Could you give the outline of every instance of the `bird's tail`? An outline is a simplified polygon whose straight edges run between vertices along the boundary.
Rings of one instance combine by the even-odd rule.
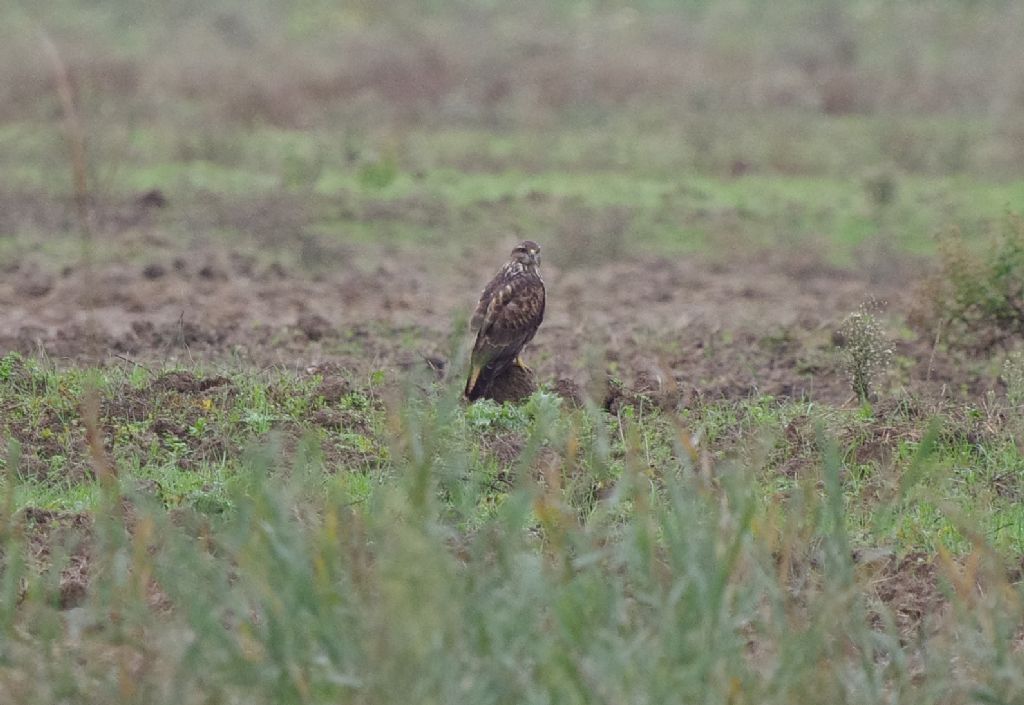
[[[508,365],[505,361],[492,361],[486,364],[472,363],[464,394],[469,401],[474,401],[482,397],[488,392],[494,381],[498,378]]]
[[[477,364],[472,364],[466,385],[464,394],[468,400],[473,401],[481,397],[489,381],[489,375],[481,375],[485,370],[486,366]]]

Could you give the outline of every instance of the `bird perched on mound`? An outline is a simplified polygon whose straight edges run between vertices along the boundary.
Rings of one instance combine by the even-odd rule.
[[[535,242],[528,240],[516,246],[512,251],[510,259],[483,290],[471,321],[471,328],[477,335],[471,358],[471,367],[464,394],[471,401],[487,396],[492,385],[513,365],[530,372],[520,358],[520,351],[534,336],[543,318],[545,303],[545,288],[538,269],[540,262],[540,246]]]

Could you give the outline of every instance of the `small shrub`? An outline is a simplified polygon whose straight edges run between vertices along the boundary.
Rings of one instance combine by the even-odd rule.
[[[940,241],[940,269],[926,285],[922,310],[916,321],[933,331],[942,331],[943,339],[952,347],[979,353],[1006,346],[1024,337],[1024,220],[1019,216],[1008,216],[1002,231],[991,246],[975,250],[969,249],[959,230]]]
[[[525,429],[528,420],[524,409],[520,406],[512,404],[499,404],[490,400],[481,400],[467,407],[465,412],[467,424],[471,427],[478,429],[490,429],[521,430]]]
[[[7,382],[13,379],[16,369],[22,365],[22,358],[17,352],[11,351],[0,359],[0,382]]]
[[[1017,351],[1006,359],[1003,366],[1002,378],[1007,388],[1007,398],[1010,404],[1016,408],[1024,407],[1024,352]]]
[[[838,332],[838,342],[841,353],[843,366],[854,392],[860,401],[865,402],[869,401],[873,384],[889,365],[892,355],[890,343],[876,314],[880,304],[874,302],[868,302],[845,318]]]

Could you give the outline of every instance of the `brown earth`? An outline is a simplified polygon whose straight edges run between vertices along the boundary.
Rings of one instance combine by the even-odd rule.
[[[255,366],[273,365],[296,369],[330,363],[361,375],[378,369],[395,373],[424,365],[442,371],[450,366],[452,333],[507,252],[509,242],[491,240],[462,246],[459,256],[424,258],[422,249],[345,244],[319,255],[320,266],[312,270],[239,249],[208,242],[177,244],[158,230],[136,226],[159,206],[149,192],[130,204],[107,210],[112,227],[100,239],[105,250],[136,252],[131,264],[110,261],[90,267],[75,265],[52,271],[30,254],[5,263],[0,281],[0,351],[44,352],[59,363],[125,364],[125,359],[148,365],[185,360],[240,359]],[[542,267],[548,290],[547,317],[526,357],[541,383],[570,385],[596,399],[608,399],[607,376],[612,375],[628,389],[684,403],[693,398],[734,398],[762,394],[843,403],[851,394],[836,361],[832,335],[842,318],[868,298],[885,299],[894,330],[907,315],[920,265],[887,258],[885,266],[857,270],[832,267],[812,252],[747,253],[727,259],[698,256],[624,258],[579,268]],[[923,338],[896,342],[911,383],[975,390],[985,382],[968,375]],[[471,341],[466,334],[456,354],[463,355]],[[557,258],[558,239],[546,248]]]
[[[942,571],[933,558],[918,552],[899,557],[884,551],[876,557],[856,550],[852,557],[858,568],[869,606],[872,598],[885,607],[894,627],[906,642],[915,639],[922,628],[933,629],[951,607],[951,600],[940,586]],[[29,508],[16,515],[16,526],[29,538],[30,558],[35,569],[42,571],[53,565],[55,549],[61,554],[61,569],[54,596],[63,610],[77,606],[86,598],[90,582],[91,547],[93,543],[93,519],[87,514],[51,511]],[[168,609],[171,605],[156,583],[151,581],[148,592],[153,607]],[[968,601],[984,590],[981,579],[972,578],[963,585],[965,592],[959,599]],[[128,531],[134,532],[132,504],[125,500],[122,519]],[[997,570],[992,580],[1003,585],[1020,578],[1014,570],[1004,573]],[[868,617],[877,629],[886,626],[882,614],[869,609]],[[518,448],[498,445],[493,448],[495,454],[511,453],[510,460],[518,453]],[[804,575],[800,583],[820,581],[818,569],[805,566],[814,575]],[[959,565],[950,564],[945,571],[960,571]],[[503,475],[496,478],[495,482],[508,483],[509,478]],[[497,439],[493,442],[508,444],[508,439]]]

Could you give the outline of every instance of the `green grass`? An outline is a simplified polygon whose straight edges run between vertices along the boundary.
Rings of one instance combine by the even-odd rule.
[[[956,480],[961,462],[979,463],[978,453],[940,431],[899,445],[891,468],[850,464],[848,447],[830,442],[836,431],[871,429],[873,415],[754,400],[728,409],[713,405],[684,420],[711,438],[717,425],[762,439],[799,416],[818,418],[807,465],[791,485],[781,489],[771,467],[793,449],[767,446],[763,467],[750,462],[760,451],[716,450],[707,475],[678,440],[679,424],[669,415],[631,405],[615,417],[597,409],[573,410],[543,391],[523,406],[460,405],[454,388],[414,396],[383,414],[390,461],[371,469],[329,464],[319,443],[260,445],[226,470],[219,502],[176,502],[136,491],[127,473],[113,486],[85,483],[95,519],[90,541],[91,588],[77,610],[60,617],[62,543],[53,537],[51,563],[39,573],[21,560],[24,536],[13,511],[25,500],[22,481],[2,486],[6,598],[0,601],[0,689],[17,702],[391,702],[400,697],[435,703],[526,702],[781,702],[1014,702],[1022,691],[1020,653],[1011,646],[1021,606],[988,548],[1008,547],[1003,535],[957,533],[958,517],[994,518],[980,480]],[[871,564],[852,560],[852,550],[887,540],[896,556],[920,546],[916,534],[969,556],[964,578],[953,563],[944,579],[978,581],[987,588],[979,594],[948,592],[956,619],[933,621],[923,641],[902,642],[894,611],[873,594]],[[270,402],[269,386],[231,378],[246,386],[223,415],[231,430],[211,424],[208,433],[243,432],[255,416],[291,419],[285,402]],[[484,448],[493,433],[520,437],[522,452],[500,475]],[[880,472],[896,484],[890,495],[864,490]],[[77,383],[62,373],[46,373],[48,390]],[[275,376],[291,394],[302,394],[308,383]],[[131,524],[123,522],[122,491],[133,503]],[[126,382],[100,378],[105,395]],[[38,659],[39,651],[58,650],[62,658]],[[20,604],[11,598],[20,583],[26,588]],[[1009,505],[998,522],[1020,515]],[[337,406],[363,405],[348,395]],[[607,491],[595,496],[597,477]]]
[[[566,502],[585,518],[595,507],[594,498],[621,479],[633,440],[649,475],[659,480],[682,473],[689,460],[679,447],[679,433],[694,437],[710,463],[743,467],[755,479],[756,494],[768,503],[787,496],[819,476],[826,440],[835,439],[841,459],[843,502],[853,541],[864,546],[886,545],[899,552],[935,551],[940,545],[959,555],[971,551],[971,543],[957,523],[962,515],[996,549],[1008,556],[1024,551],[1024,516],[1017,500],[1024,489],[1024,463],[1016,444],[1017,423],[993,410],[958,401],[939,405],[926,415],[903,411],[905,404],[887,403],[877,412],[756,396],[746,401],[709,401],[677,413],[661,411],[652,401],[641,398],[612,415],[602,410],[578,411],[550,393],[540,393],[522,407],[484,403],[451,409],[440,438],[432,439],[442,453],[461,458],[445,485],[468,527],[484,521],[509,488],[509,479],[521,474],[525,440],[546,429],[546,446],[558,453],[570,437],[587,448],[573,473],[563,478]],[[395,428],[377,391],[356,379],[340,378],[346,393],[325,400],[321,377],[285,372],[234,372],[201,392],[202,381],[214,376],[200,367],[155,377],[139,368],[62,369],[11,354],[4,359],[7,380],[0,394],[0,434],[20,456],[1,484],[14,492],[14,506],[74,511],[91,511],[102,498],[89,466],[77,403],[89,383],[96,383],[102,400],[101,415],[113,459],[128,482],[144,486],[167,507],[203,506],[220,513],[231,504],[226,495],[247,463],[245,452],[270,440],[312,460],[344,502],[363,502],[401,477],[391,440]],[[429,415],[451,390],[437,389],[426,397],[410,401],[410,408]],[[178,391],[166,385],[185,373],[188,390]]]
[[[3,413],[2,436],[20,458],[2,481],[17,488],[17,505],[80,512],[94,508],[97,487],[86,456],[78,403],[88,385],[95,385],[102,400],[101,417],[110,442],[112,460],[133,482],[152,483],[154,494],[170,508],[197,502],[216,507],[243,460],[245,448],[263,443],[272,431],[291,444],[313,444],[324,458],[325,469],[335,472],[362,472],[387,465],[382,431],[377,430],[381,404],[367,396],[366,387],[327,402],[320,392],[321,377],[269,373],[265,375],[238,373],[203,391],[196,387],[181,391],[160,385],[180,372],[157,378],[139,368],[92,370],[79,369],[59,370],[47,363],[11,354],[3,359],[8,370],[0,397]],[[214,377],[213,372],[196,369],[186,377],[187,383]]]
[[[253,202],[273,198],[297,225],[330,241],[413,247],[450,245],[485,232],[518,229],[543,239],[554,261],[573,261],[578,255],[577,232],[582,228],[593,252],[637,251],[658,254],[731,252],[739,241],[749,250],[812,245],[838,263],[849,264],[860,247],[880,241],[897,253],[931,254],[936,235],[958,225],[967,233],[984,233],[1007,212],[1024,204],[1024,181],[967,173],[959,174],[877,167],[868,159],[855,166],[822,162],[784,171],[752,160],[752,172],[729,177],[726,158],[720,166],[700,164],[686,149],[675,146],[673,128],[662,124],[635,138],[630,132],[563,128],[531,131],[413,130],[396,139],[384,135],[252,128],[225,132],[218,126],[203,139],[177,132],[174,124],[135,129],[125,138],[98,136],[94,165],[103,196],[123,202],[156,187],[169,197],[170,207],[158,215],[163,224],[211,220],[202,235],[228,245],[248,242],[254,223],[244,217]],[[0,160],[12,191],[60,196],[68,191],[66,168],[51,126],[13,124],[0,133]],[[10,256],[28,253],[41,238],[46,244],[43,253],[53,266],[77,258],[76,232],[41,232],[41,223],[13,220],[0,245]],[[100,261],[115,260],[134,250],[119,241],[107,247],[101,232],[95,254]],[[257,235],[261,251],[291,252],[291,244]],[[877,203],[869,185],[882,178],[890,187],[888,200]],[[787,115],[773,115],[751,130],[768,132]],[[821,147],[845,155],[842,141]],[[203,205],[211,196],[221,204],[216,212]],[[721,126],[717,139],[728,140],[729,130]],[[864,131],[862,117],[849,140]],[[236,213],[225,222],[218,212]],[[836,131],[851,129],[840,119]]]

